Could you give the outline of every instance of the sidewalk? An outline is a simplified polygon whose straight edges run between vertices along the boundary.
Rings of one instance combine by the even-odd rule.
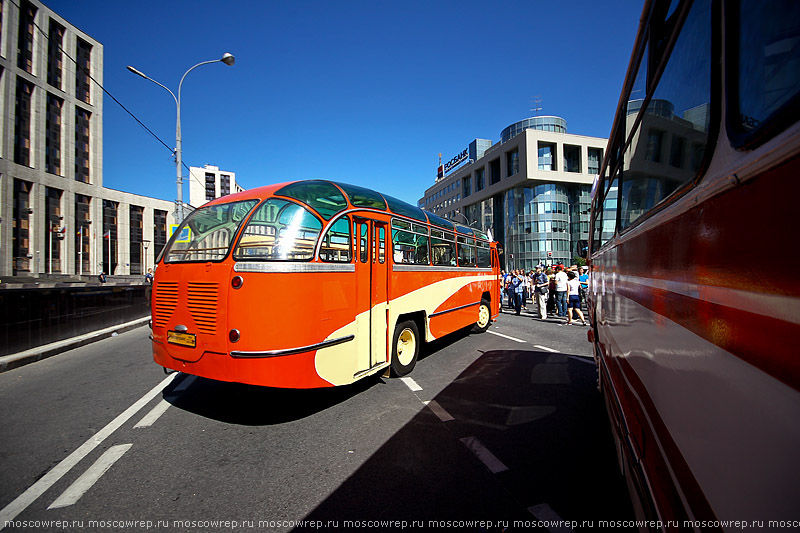
[[[30,349],[25,351],[0,357],[0,373],[59,354],[66,351],[112,336],[116,334],[131,330],[149,324],[150,315],[139,319],[82,335]]]

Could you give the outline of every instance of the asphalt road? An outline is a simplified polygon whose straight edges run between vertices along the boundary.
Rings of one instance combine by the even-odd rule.
[[[55,530],[80,531],[290,531],[370,529],[380,531],[442,527],[463,531],[522,531],[545,522],[550,530],[633,518],[628,496],[619,468],[584,326],[560,326],[525,315],[503,314],[485,335],[460,332],[427,346],[410,379],[369,378],[351,386],[311,391],[281,390],[217,382],[180,374],[165,375],[150,357],[149,328],[143,327],[0,375],[0,527],[7,531]]]

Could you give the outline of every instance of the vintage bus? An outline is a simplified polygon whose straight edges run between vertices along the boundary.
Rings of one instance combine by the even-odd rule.
[[[348,384],[379,372],[402,376],[413,370],[422,344],[469,326],[484,332],[499,313],[499,269],[497,246],[486,233],[458,225],[399,200],[362,187],[314,179],[267,186],[213,200],[190,214],[176,231],[158,259],[152,298],[152,343],[155,362],[166,368],[217,380],[286,388],[314,388]]]
[[[800,282],[795,270],[800,262],[793,195],[800,190],[800,2],[793,1],[647,0],[600,174],[593,191],[591,232],[589,304],[593,327],[589,333],[624,472],[638,516],[661,521],[661,529],[727,529],[723,521],[740,520],[748,527],[770,528],[770,522],[798,527],[800,494]]]

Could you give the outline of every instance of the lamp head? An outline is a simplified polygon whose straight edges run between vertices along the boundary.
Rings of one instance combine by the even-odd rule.
[[[235,63],[235,58],[232,54],[228,53],[225,53],[220,60],[221,61],[226,64],[226,65],[231,66]]]
[[[135,68],[131,66],[127,66],[127,69],[131,72],[141,77],[146,78],[148,77],[143,73]]]

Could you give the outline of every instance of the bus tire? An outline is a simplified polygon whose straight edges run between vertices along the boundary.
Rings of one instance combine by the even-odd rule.
[[[479,306],[479,317],[477,322],[472,326],[472,331],[476,333],[482,333],[486,331],[491,323],[491,311],[490,304],[486,299],[482,299]]]
[[[412,371],[416,363],[420,348],[420,339],[418,326],[415,321],[408,320],[397,324],[393,337],[391,360],[391,368],[393,376],[398,377],[406,375]]]

